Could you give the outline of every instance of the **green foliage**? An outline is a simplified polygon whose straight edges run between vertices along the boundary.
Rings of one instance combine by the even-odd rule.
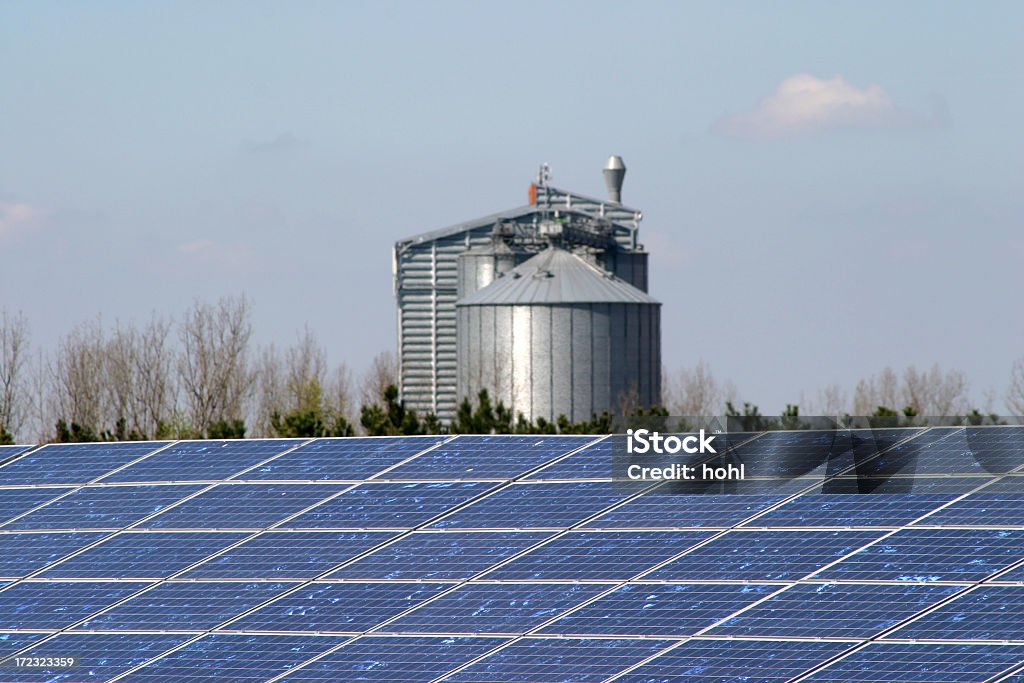
[[[221,419],[211,423],[207,433],[206,437],[212,439],[245,439],[246,427],[244,420],[239,419],[229,420]]]
[[[780,416],[780,428],[784,430],[793,430],[802,429],[803,425],[799,419],[799,409],[797,405],[793,404],[787,404],[785,409]]]
[[[737,409],[731,401],[726,401],[726,417],[735,419],[739,421],[741,430],[750,432],[763,431],[765,428],[765,421],[759,410],[758,406],[744,401],[742,413]]]
[[[12,445],[15,443],[13,435],[9,432],[8,432],[3,424],[0,424],[0,445]]]
[[[294,411],[284,415],[276,412],[271,415],[271,426],[276,436],[284,438],[337,437],[354,436],[354,428],[344,417],[338,416],[328,422],[322,411],[307,409]]]
[[[108,441],[112,439],[104,438],[105,434],[96,434],[90,427],[81,425],[73,421],[69,424],[63,419],[59,419],[55,426],[55,441],[59,443],[89,442]]]
[[[392,384],[386,388],[382,397],[384,404],[362,405],[360,422],[368,435],[375,436],[393,436],[422,434],[426,433],[425,427],[414,411],[406,408],[404,402],[398,399],[398,388]],[[436,417],[429,421],[433,426],[438,424]]]

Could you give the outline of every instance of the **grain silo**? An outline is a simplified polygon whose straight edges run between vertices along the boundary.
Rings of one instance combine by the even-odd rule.
[[[604,171],[609,197],[603,200],[559,189],[550,184],[550,171],[545,164],[528,190],[529,204],[396,242],[394,254],[395,293],[398,305],[398,326],[401,399],[420,414],[435,413],[443,422],[454,418],[458,399],[458,357],[456,323],[456,301],[465,300],[492,283],[496,277],[553,246],[583,260],[592,267],[614,275],[618,284],[628,284],[642,293],[648,291],[647,253],[637,239],[642,213],[620,203],[625,166],[620,157],[610,157]],[[661,399],[655,379],[643,396],[656,403]],[[558,327],[553,338],[566,345]],[[597,412],[617,406],[614,398]],[[638,393],[647,382],[636,379]],[[623,376],[634,373],[634,369],[620,371]]]
[[[457,398],[474,397],[480,389],[487,389],[495,403],[499,401],[531,420],[542,417],[552,422],[563,414],[575,423],[614,408],[625,401],[644,406],[660,403],[660,303],[649,295],[583,257],[555,245],[497,278],[493,283],[457,302]]]

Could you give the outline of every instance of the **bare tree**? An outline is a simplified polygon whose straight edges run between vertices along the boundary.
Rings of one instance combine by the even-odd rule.
[[[710,367],[704,360],[700,360],[692,369],[685,368],[678,372],[674,381],[669,381],[671,401],[668,407],[673,414],[684,416],[708,416],[718,414],[721,410],[725,400],[736,392],[729,385],[718,382]]]
[[[223,298],[215,305],[197,301],[185,315],[180,331],[182,345],[178,365],[179,377],[191,417],[193,430],[206,435],[212,425],[221,421],[231,422],[244,419],[246,404],[251,397],[255,376],[249,366],[249,343],[251,335],[250,310],[248,300],[243,296],[238,298]]]
[[[161,431],[173,410],[173,377],[172,372],[173,352],[168,343],[170,324],[165,320],[154,316],[142,331],[130,326],[117,325],[106,345],[106,379],[109,404],[112,415],[107,419],[121,430],[119,437],[151,438]]]
[[[307,326],[297,344],[286,351],[286,388],[291,406],[300,410],[319,410],[323,408],[327,369],[326,352],[317,342],[311,331]]]
[[[133,355],[137,388],[135,393],[136,405],[135,409],[136,423],[142,433],[156,437],[174,411],[176,391],[173,372],[174,350],[170,343],[171,322],[155,314],[137,337],[138,342]]]
[[[1010,385],[1007,393],[1006,400],[1007,406],[1014,416],[1024,416],[1024,356],[1014,362],[1011,371]]]
[[[901,379],[891,368],[884,369],[880,375],[858,382],[854,400],[854,410],[857,415],[871,415],[880,406],[900,411],[910,409],[915,415],[928,416],[944,416],[963,415],[967,410],[969,385],[963,372],[956,370],[943,371],[936,363],[927,371],[918,371],[915,366],[908,366]]]
[[[75,327],[59,342],[52,371],[58,417],[98,435],[104,431],[108,402],[108,394],[106,382],[106,350],[101,322],[98,318],[94,321],[83,323]]]
[[[396,355],[392,352],[386,351],[379,354],[374,358],[369,369],[365,373],[361,383],[360,394],[362,405],[368,405],[380,402],[386,388],[390,385],[398,385],[398,363]]]
[[[858,382],[854,392],[854,415],[872,415],[879,406],[884,406],[896,410],[902,408],[899,387],[899,379],[896,373],[887,366],[880,374]]]
[[[29,325],[23,313],[11,316],[5,311],[0,318],[0,433],[4,430],[13,435],[21,430],[29,410],[28,388],[25,372],[29,349]]]
[[[254,431],[258,436],[273,436],[272,419],[273,415],[285,412],[285,375],[280,354],[275,346],[272,344],[261,349],[256,364],[256,389],[257,401],[253,423]]]
[[[327,393],[327,403],[334,416],[343,418],[350,423],[355,423],[357,408],[353,396],[353,385],[352,374],[346,363],[342,363],[336,367],[328,378]]]

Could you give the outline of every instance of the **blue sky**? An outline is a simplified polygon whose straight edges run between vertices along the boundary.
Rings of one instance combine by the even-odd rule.
[[[623,201],[644,211],[641,238],[651,251],[652,293],[663,301],[663,359],[673,369],[704,360],[767,413],[833,382],[848,387],[885,367],[942,365],[966,371],[979,404],[985,391],[1004,392],[1012,361],[1024,353],[1024,162],[1023,6],[1014,2],[614,3],[6,3],[0,13],[0,308],[27,313],[37,345],[51,346],[72,324],[101,314],[106,322],[178,314],[195,298],[245,293],[253,299],[256,342],[289,344],[307,322],[333,357],[358,370],[396,341],[390,250],[395,239],[520,205],[541,161],[552,164],[554,185],[585,194],[603,195],[600,167],[609,154],[622,154],[628,167]]]

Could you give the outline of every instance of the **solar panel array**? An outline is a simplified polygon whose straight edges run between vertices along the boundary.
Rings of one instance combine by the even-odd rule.
[[[750,486],[735,493],[681,493],[673,483],[612,483],[612,451],[608,437],[589,436],[471,436],[163,442],[0,447],[0,681],[249,682],[355,681],[484,683],[578,681],[638,683],[756,681],[1024,681],[1024,427],[996,426],[849,432],[770,432],[736,440],[730,456],[749,465]]]

